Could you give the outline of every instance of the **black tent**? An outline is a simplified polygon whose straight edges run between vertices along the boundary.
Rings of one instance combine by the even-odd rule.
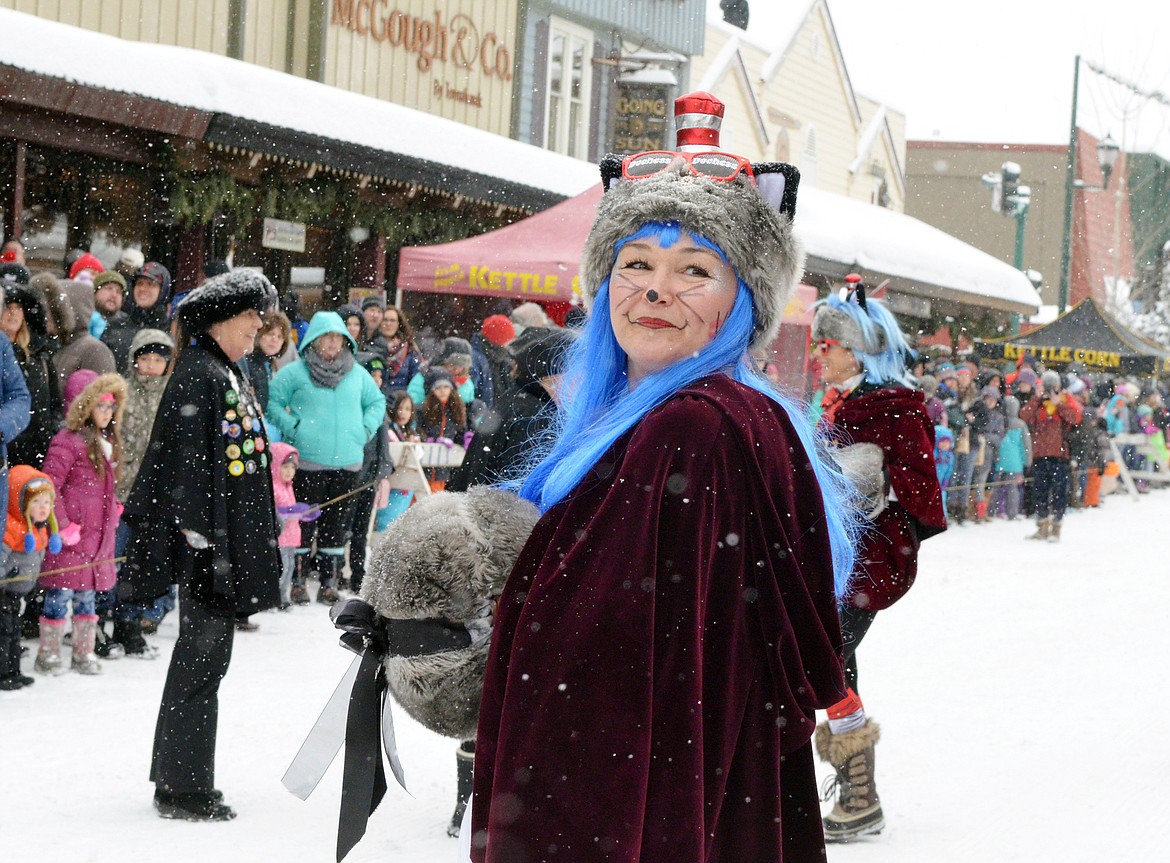
[[[1091,371],[1146,375],[1170,374],[1170,350],[1135,334],[1121,325],[1090,298],[1083,301],[1050,323],[1023,335],[976,342],[976,356],[994,363],[1006,361],[1014,362],[1026,354],[1034,356],[1048,368],[1063,369],[1076,363]]]

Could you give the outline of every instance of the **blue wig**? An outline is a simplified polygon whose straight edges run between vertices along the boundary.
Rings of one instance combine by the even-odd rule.
[[[731,313],[712,341],[702,350],[642,379],[632,391],[628,385],[626,356],[617,341],[608,314],[608,278],[600,284],[594,300],[594,310],[567,355],[561,403],[553,425],[554,444],[534,456],[534,464],[518,483],[520,496],[536,504],[543,513],[565,498],[621,435],[681,389],[710,374],[721,372],[773,399],[784,408],[812,464],[822,492],[832,552],[835,588],[839,597],[845,594],[854,560],[853,544],[858,527],[851,504],[852,488],[818,444],[797,402],[781,393],[749,363],[748,352],[754,317],[750,288],[737,275],[737,293]],[[656,238],[664,249],[676,243],[682,233],[677,223],[650,223],[617,245],[615,252],[634,239]],[[692,237],[698,243],[714,251],[726,262],[725,254],[706,238]]]
[[[909,371],[909,365],[918,354],[907,343],[895,318],[884,304],[876,300],[867,298],[864,310],[854,299],[843,299],[832,294],[817,303],[815,307],[823,306],[830,310],[846,315],[860,328],[864,344],[875,348],[871,353],[857,347],[849,346],[860,363],[867,382],[877,385],[894,383],[909,387],[914,387],[914,380]]]

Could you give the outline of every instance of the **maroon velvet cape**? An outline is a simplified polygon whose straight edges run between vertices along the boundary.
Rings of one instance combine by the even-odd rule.
[[[888,479],[896,497],[863,533],[847,602],[859,608],[877,612],[890,606],[908,591],[916,577],[919,542],[946,529],[947,524],[934,459],[934,427],[925,410],[923,393],[903,387],[862,387],[855,390],[839,407],[829,434],[842,444],[869,443],[882,447]]]
[[[478,863],[512,863],[822,861],[824,845],[811,750],[814,712],[844,697],[839,624],[822,498],[811,465],[783,409],[761,394],[722,375],[699,380],[653,411],[614,445],[570,496],[543,515],[516,563],[499,603],[485,679],[476,750],[472,859]]]

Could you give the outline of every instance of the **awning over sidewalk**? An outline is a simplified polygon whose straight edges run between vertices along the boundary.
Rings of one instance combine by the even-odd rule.
[[[816,189],[800,188],[795,231],[803,239],[809,258],[806,270],[840,280],[851,271],[861,274],[867,284],[876,284],[888,279],[890,290],[930,299],[946,300],[1009,312],[1033,315],[1042,303],[1036,289],[1022,272],[992,256],[936,228],[907,215]]]
[[[415,183],[454,195],[529,209],[543,209],[596,183],[598,174],[592,164],[399,105],[203,51],[126,40],[0,8],[0,101],[138,128],[155,129],[218,144],[271,153],[356,173]]]

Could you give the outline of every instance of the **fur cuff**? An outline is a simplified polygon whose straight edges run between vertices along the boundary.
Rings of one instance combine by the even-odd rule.
[[[841,764],[879,742],[880,738],[880,727],[872,719],[868,719],[865,725],[852,731],[837,735],[833,735],[827,722],[817,726],[815,734],[815,745],[817,753],[822,760],[834,765]]]

